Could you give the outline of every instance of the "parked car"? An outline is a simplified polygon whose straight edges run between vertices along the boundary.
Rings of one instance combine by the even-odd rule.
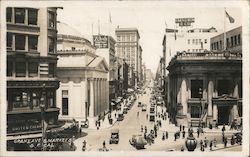
[[[142,108],[142,111],[146,111],[146,106],[145,104]]]
[[[84,121],[81,121],[80,123],[80,127],[83,128],[88,128],[89,127],[89,123],[88,119]]]
[[[109,143],[112,144],[113,143],[118,144],[119,142],[119,129],[114,129],[112,130],[111,131],[111,135]]]
[[[131,145],[135,147],[137,149],[142,149],[146,147],[144,146],[148,143],[147,142],[142,135],[132,135],[132,137],[129,141]]]
[[[154,122],[155,122],[155,114],[154,113],[150,113],[149,116],[149,121]]]
[[[128,109],[129,108],[125,107],[123,109],[123,114],[127,114],[128,113]]]
[[[118,116],[117,121],[121,121],[125,118],[124,117],[123,113],[122,113],[118,114]]]

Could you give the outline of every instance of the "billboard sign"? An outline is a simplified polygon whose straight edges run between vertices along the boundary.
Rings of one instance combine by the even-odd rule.
[[[94,35],[93,38],[93,42],[95,47],[100,48],[108,48],[108,36],[102,35]]]
[[[195,18],[176,18],[175,21],[175,23],[179,24],[180,27],[190,26],[192,25],[190,24],[195,22]]]

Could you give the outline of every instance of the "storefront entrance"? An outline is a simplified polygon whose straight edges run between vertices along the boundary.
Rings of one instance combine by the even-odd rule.
[[[230,110],[230,106],[219,106],[218,109],[218,123],[219,125],[228,124],[229,122]]]

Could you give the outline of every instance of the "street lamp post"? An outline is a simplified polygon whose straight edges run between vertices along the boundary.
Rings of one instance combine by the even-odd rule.
[[[45,93],[46,95],[45,90],[45,84],[43,84],[43,88],[42,93],[40,100],[41,117],[42,134],[41,149],[43,151],[45,150],[44,147],[45,131],[44,125],[45,115],[45,95],[46,97]]]

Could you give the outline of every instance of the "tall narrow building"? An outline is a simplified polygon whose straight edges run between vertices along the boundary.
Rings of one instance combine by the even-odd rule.
[[[117,28],[116,31],[116,35],[117,39],[116,48],[117,57],[124,59],[127,64],[129,65],[128,80],[128,86],[131,88],[135,87],[140,80],[141,76],[141,66],[142,60],[141,62],[142,56],[141,58],[142,50],[142,49],[139,43],[140,37],[139,32],[137,28]]]

